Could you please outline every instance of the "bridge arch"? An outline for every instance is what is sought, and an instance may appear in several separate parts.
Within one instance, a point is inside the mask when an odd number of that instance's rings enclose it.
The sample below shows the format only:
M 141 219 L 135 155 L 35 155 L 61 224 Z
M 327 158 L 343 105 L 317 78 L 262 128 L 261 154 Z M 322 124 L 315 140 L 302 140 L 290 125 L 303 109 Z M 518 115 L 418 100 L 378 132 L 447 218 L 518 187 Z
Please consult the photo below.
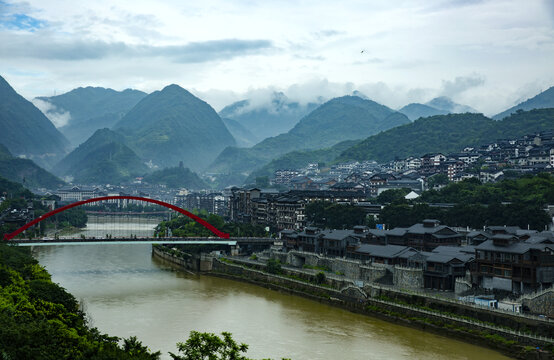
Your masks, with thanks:
M 188 217 L 202 225 L 220 238 L 225 239 L 229 239 L 230 235 L 219 230 L 203 219 L 195 215 L 188 211 L 171 204 L 158 200 L 140 197 L 130 196 L 105 196 L 85 200 L 66 205 L 57 209 L 55 209 L 39 217 L 28 223 L 11 233 L 4 235 L 4 240 L 8 241 L 13 239 L 13 238 L 29 228 L 48 218 L 71 208 L 83 205 L 89 203 L 99 202 L 107 200 L 115 200 L 122 199 L 143 201 L 159 205 L 180 213 Z

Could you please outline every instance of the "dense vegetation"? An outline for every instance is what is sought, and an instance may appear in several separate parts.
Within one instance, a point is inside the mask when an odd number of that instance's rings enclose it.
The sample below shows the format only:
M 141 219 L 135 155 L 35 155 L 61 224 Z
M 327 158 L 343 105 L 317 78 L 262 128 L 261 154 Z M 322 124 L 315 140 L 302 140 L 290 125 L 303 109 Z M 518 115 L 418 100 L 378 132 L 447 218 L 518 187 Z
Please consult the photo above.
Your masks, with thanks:
M 250 172 L 282 154 L 297 150 L 318 149 L 332 146 L 344 140 L 359 139 L 399 125 L 408 123 L 410 119 L 403 115 L 375 102 L 355 96 L 347 96 L 333 99 L 322 105 L 303 118 L 288 132 L 274 137 L 268 138 L 248 149 L 226 148 L 210 166 L 210 171 L 224 173 L 233 173 Z
M 118 184 L 122 182 L 129 181 L 135 177 L 144 175 L 148 170 L 147 166 L 143 162 L 130 148 L 125 145 L 123 136 L 108 129 L 102 129 L 96 131 L 93 136 L 74 150 L 58 163 L 54 169 L 55 172 L 63 176 L 73 176 L 75 182 L 87 184 L 101 184 L 105 183 Z
M 418 119 L 422 117 L 428 117 L 438 115 L 444 115 L 449 112 L 443 110 L 437 109 L 427 105 L 423 104 L 416 103 L 412 103 L 403 107 L 398 111 L 402 113 L 408 117 L 411 121 Z
M 156 227 L 155 234 L 161 236 L 166 236 L 170 234 L 176 237 L 192 237 L 196 236 L 203 237 L 214 237 L 213 233 L 195 221 L 185 216 L 179 216 L 168 221 L 163 221 Z M 264 227 L 240 223 L 226 223 L 220 215 L 210 214 L 203 210 L 201 211 L 195 211 L 195 214 L 202 218 L 215 227 L 223 232 L 228 233 L 233 237 L 264 237 L 268 235 Z
M 500 120 L 514 113 L 518 110 L 522 110 L 526 111 L 534 109 L 549 108 L 554 108 L 554 87 L 550 87 L 550 88 L 529 99 L 492 117 L 492 118 L 496 120 Z
M 113 128 L 126 137 L 126 144 L 145 160 L 152 160 L 154 164 L 162 167 L 175 166 L 182 160 L 184 166 L 195 170 L 204 169 L 226 146 L 235 146 L 235 140 L 213 108 L 184 89 L 176 85 L 170 85 L 161 90 L 153 93 L 145 97 L 118 122 Z
M 0 196 L 5 196 L 9 199 L 14 198 L 26 197 L 29 198 L 34 195 L 27 189 L 23 187 L 20 183 L 14 182 L 0 176 Z
M 5 359 L 159 359 L 160 352 L 152 353 L 136 339 L 125 339 L 122 345 L 118 345 L 118 338 L 102 334 L 96 328 L 89 328 L 75 298 L 58 285 L 52 282 L 49 275 L 31 256 L 27 248 L 20 248 L 0 244 L 0 356 Z
M 189 169 L 181 166 L 178 166 L 156 171 L 145 176 L 143 180 L 148 183 L 153 184 L 163 184 L 171 188 L 204 189 L 208 187 L 203 180 L 195 173 Z
M 29 188 L 34 188 L 41 187 L 53 189 L 63 185 L 63 181 L 37 165 L 32 161 L 28 159 L 15 158 L 4 145 L 0 144 L 0 176 L 12 181 L 20 183 Z
M 522 203 L 533 205 L 544 206 L 547 204 L 554 204 L 554 176 L 547 173 L 542 173 L 536 176 L 527 176 L 514 180 L 507 179 L 497 183 L 493 183 L 483 184 L 478 180 L 474 178 L 465 180 L 458 183 L 451 183 L 445 187 L 438 190 L 432 190 L 424 192 L 418 200 L 434 203 L 457 203 L 472 204 L 476 203 L 485 204 L 491 204 L 503 202 Z
M 494 121 L 480 114 L 471 113 L 442 115 L 419 119 L 412 123 L 394 128 L 368 138 L 346 150 L 335 161 L 359 160 L 357 161 L 372 160 L 384 162 L 399 158 L 405 158 L 409 156 L 421 156 L 426 153 L 439 152 L 447 153 L 459 151 L 465 147 L 470 146 L 474 147 L 504 138 L 514 138 L 547 130 L 552 130 L 554 121 L 554 109 L 540 109 L 527 112 L 519 112 L 501 121 Z
M 544 205 L 554 203 L 554 176 L 545 173 L 535 176 L 522 178 L 515 180 L 505 180 L 498 183 L 482 184 L 476 179 L 470 179 L 457 183 L 452 183 L 437 191 L 433 190 L 424 192 L 421 197 L 411 203 L 398 196 L 389 197 L 394 193 L 385 192 L 391 201 L 381 212 L 379 221 L 386 224 L 390 227 L 405 227 L 421 221 L 426 218 L 440 219 L 443 224 L 454 226 L 468 226 L 472 228 L 480 228 L 491 225 L 511 225 L 540 230 L 544 230 L 545 226 L 552 221 L 544 209 Z M 455 205 L 451 208 L 431 207 L 426 203 L 450 203 Z
M 66 149 L 69 144 L 65 138 L 46 117 L 44 114 L 31 103 L 15 92 L 15 91 L 0 75 L 0 143 L 4 144 L 13 154 L 20 155 L 25 155 L 41 164 L 52 164 L 64 154 Z
M 49 97 L 38 97 L 39 100 L 46 101 L 54 106 L 46 112 L 47 116 L 51 115 L 58 116 L 67 112 L 68 122 L 59 129 L 74 146 L 76 146 L 87 140 L 96 130 L 104 128 L 110 128 L 120 119 L 147 94 L 137 90 L 127 89 L 121 92 L 110 89 L 98 87 L 80 87 L 60 95 Z
M 345 205 L 319 201 L 308 204 L 305 211 L 308 223 L 321 228 L 338 229 L 351 229 L 357 225 L 365 225 L 374 226 L 374 223 L 372 219 L 367 219 L 366 214 L 363 208 L 352 205 Z
M 519 226 L 524 229 L 544 230 L 546 225 L 552 222 L 547 213 L 541 207 L 525 204 L 509 204 L 505 205 L 496 203 L 486 206 L 478 204 L 458 204 L 451 208 L 445 208 L 431 207 L 424 203 L 417 203 L 414 205 L 394 203 L 387 206 L 381 211 L 379 218 L 379 223 L 387 224 L 387 228 L 400 227 L 407 227 L 420 222 L 425 219 L 431 218 L 440 220 L 442 224 L 452 226 L 469 227 L 475 229 L 480 229 L 486 226 L 501 225 L 515 226 Z
M 345 150 L 358 142 L 357 140 L 345 140 L 329 148 L 314 150 L 304 150 L 294 151 L 285 154 L 273 160 L 261 168 L 251 173 L 249 177 L 246 179 L 246 183 L 250 183 L 258 177 L 263 176 L 270 176 L 272 177 L 275 171 L 281 169 L 296 169 L 304 167 L 310 163 L 317 163 L 323 165 L 330 163 Z

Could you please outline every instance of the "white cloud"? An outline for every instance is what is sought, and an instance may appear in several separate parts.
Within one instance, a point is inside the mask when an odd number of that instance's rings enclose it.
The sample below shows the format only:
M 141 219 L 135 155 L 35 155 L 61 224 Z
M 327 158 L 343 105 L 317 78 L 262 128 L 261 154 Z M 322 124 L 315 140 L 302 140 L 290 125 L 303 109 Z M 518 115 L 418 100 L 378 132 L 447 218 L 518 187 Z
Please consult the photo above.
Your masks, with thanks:
M 216 109 L 251 94 L 255 103 L 266 104 L 272 91 L 282 91 L 290 98 L 303 102 L 345 94 L 357 89 L 375 100 L 396 108 L 413 101 L 425 102 L 434 96 L 445 94 L 488 114 L 494 114 L 513 102 L 519 90 L 537 82 L 537 89 L 554 84 L 554 50 L 553 9 L 550 0 L 528 0 L 449 1 L 445 0 L 376 1 L 350 0 L 341 2 L 321 0 L 275 2 L 207 0 L 200 2 L 130 0 L 116 2 L 101 0 L 75 5 L 54 0 L 31 0 L 24 4 L 9 1 L 8 12 L 19 12 L 41 24 L 37 29 L 0 28 L 0 72 L 27 98 L 70 90 L 79 86 L 94 85 L 122 89 L 131 87 L 149 92 L 174 82 L 203 95 Z M 41 76 L 24 76 L 25 72 Z
M 61 127 L 65 125 L 70 121 L 71 117 L 70 112 L 63 109 L 60 109 L 51 103 L 47 101 L 35 98 L 32 102 L 57 128 Z

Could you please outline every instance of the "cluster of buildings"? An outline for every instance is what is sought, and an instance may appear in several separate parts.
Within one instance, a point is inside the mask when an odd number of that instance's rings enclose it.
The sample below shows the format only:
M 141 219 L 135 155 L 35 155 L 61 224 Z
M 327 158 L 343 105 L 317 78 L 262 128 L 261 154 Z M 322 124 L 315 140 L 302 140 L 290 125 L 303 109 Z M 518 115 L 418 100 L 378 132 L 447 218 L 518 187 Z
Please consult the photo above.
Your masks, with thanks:
M 552 287 L 554 280 L 554 232 L 548 231 L 523 230 L 518 227 L 490 226 L 482 231 L 459 232 L 452 228 L 441 224 L 436 220 L 429 219 L 407 228 L 396 228 L 389 230 L 375 230 L 360 225 L 348 230 L 324 230 L 313 227 L 307 227 L 301 231 L 283 230 L 280 234 L 285 249 L 310 252 L 327 256 L 358 260 L 363 264 L 380 264 L 391 269 L 395 267 L 421 269 L 423 273 L 423 288 L 455 291 L 456 280 L 462 280 L 471 286 L 477 288 L 515 293 L 526 293 Z
M 256 188 L 234 188 L 229 189 L 228 198 L 229 219 L 233 222 L 249 223 L 256 225 L 267 226 L 275 230 L 292 229 L 296 230 L 305 228 L 307 224 L 306 205 L 313 202 L 322 201 L 340 204 L 349 204 L 364 207 L 368 214 L 377 213 L 382 209 L 381 205 L 375 205 L 366 201 L 366 196 L 364 192 L 350 189 L 310 190 L 290 190 L 286 192 L 280 192 L 272 190 L 263 190 Z
M 549 131 L 513 139 L 504 139 L 476 148 L 468 147 L 457 153 L 431 153 L 421 156 L 392 161 L 386 164 L 378 164 L 372 161 L 335 164 L 326 172 L 321 171 L 316 163 L 301 169 L 283 169 L 275 171 L 272 182 L 295 190 L 326 190 L 338 187 L 348 187 L 364 192 L 369 196 L 375 196 L 385 190 L 397 188 L 409 188 L 418 193 L 428 188 L 429 179 L 436 175 L 442 174 L 450 181 L 455 182 L 474 177 L 483 182 L 494 182 L 503 179 L 508 171 L 523 174 L 530 174 L 554 170 L 554 131 Z
M 27 201 L 27 206 L 19 208 L 8 208 L 3 210 L 0 214 L 0 227 L 3 227 L 4 225 L 13 224 L 18 225 L 27 223 L 35 219 L 33 201 Z M 3 195 L 0 199 L 0 204 L 7 200 Z

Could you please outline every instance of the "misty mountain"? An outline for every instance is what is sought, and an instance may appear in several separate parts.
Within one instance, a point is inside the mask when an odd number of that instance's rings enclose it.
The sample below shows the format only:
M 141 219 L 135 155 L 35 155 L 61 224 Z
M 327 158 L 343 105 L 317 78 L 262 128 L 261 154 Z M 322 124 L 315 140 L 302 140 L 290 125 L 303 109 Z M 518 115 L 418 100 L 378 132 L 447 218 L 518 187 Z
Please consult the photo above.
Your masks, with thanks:
M 427 117 L 437 115 L 443 115 L 448 113 L 447 111 L 438 109 L 427 105 L 416 103 L 412 103 L 405 106 L 398 110 L 401 113 L 407 116 L 411 120 L 413 121 L 422 117 Z
M 421 156 L 427 153 L 439 152 L 446 153 L 459 151 L 466 146 L 474 147 L 503 138 L 513 138 L 542 131 L 554 129 L 554 109 L 540 109 L 515 114 L 500 121 L 495 121 L 480 114 L 471 113 L 440 115 L 418 119 L 412 123 L 397 127 L 369 137 L 343 152 L 335 161 L 346 161 L 355 160 L 359 161 L 372 160 L 384 162 L 398 158 L 402 159 L 411 156 Z
M 156 171 L 145 176 L 143 180 L 150 184 L 162 184 L 175 189 L 182 188 L 199 190 L 200 189 L 204 189 L 208 187 L 200 177 L 189 169 L 181 166 L 177 166 Z
M 297 102 L 291 101 L 282 93 L 274 92 L 268 102 L 261 104 L 255 104 L 255 100 L 243 100 L 224 107 L 218 114 L 223 118 L 235 120 L 252 133 L 256 138 L 256 143 L 266 138 L 287 132 L 295 126 L 300 119 L 316 108 L 318 104 L 311 103 L 306 105 L 302 105 Z
M 114 125 L 147 94 L 137 90 L 127 89 L 121 92 L 101 87 L 80 87 L 64 94 L 50 97 L 36 97 L 35 102 L 50 120 L 54 122 L 72 145 L 76 146 L 89 138 L 97 129 L 110 128 Z
M 480 112 L 469 106 L 460 104 L 454 102 L 449 98 L 445 96 L 441 96 L 433 99 L 425 104 L 426 105 L 436 109 L 444 111 L 447 113 L 478 113 Z
M 8 83 L 4 78 L 0 76 L 0 142 L 13 154 L 18 157 L 25 156 L 44 166 L 49 166 L 53 164 L 64 155 L 69 145 L 67 139 L 60 133 L 46 116 L 30 102 L 25 99 L 16 92 Z
M 527 100 L 523 102 L 492 117 L 493 119 L 498 120 L 502 119 L 519 110 L 528 110 L 544 108 L 554 108 L 554 87 L 550 87 L 550 88 Z
M 404 115 L 394 111 L 387 107 L 372 101 L 353 96 L 346 96 L 330 100 L 316 109 L 306 116 L 292 129 L 288 132 L 265 140 L 248 149 L 241 149 L 233 147 L 225 149 L 209 167 L 210 172 L 223 173 L 248 173 L 285 153 L 296 150 L 317 149 L 328 147 L 345 140 L 359 139 L 399 125 L 408 123 L 409 119 Z
M 258 138 L 255 136 L 247 129 L 243 126 L 236 120 L 226 118 L 222 118 L 225 125 L 231 134 L 235 138 L 238 147 L 250 147 L 254 145 L 258 142 Z
M 28 188 L 42 188 L 55 189 L 64 184 L 63 181 L 37 165 L 31 160 L 18 158 L 14 157 L 4 145 L 0 144 L 0 177 L 19 183 Z
M 153 93 L 145 97 L 118 122 L 113 128 L 126 137 L 126 142 L 140 157 L 161 167 L 172 167 L 182 161 L 185 166 L 195 170 L 202 169 L 209 165 L 226 146 L 236 146 L 235 140 L 221 119 L 212 107 L 177 85 L 170 85 L 161 90 Z
M 413 121 L 422 117 L 426 117 L 438 115 L 445 115 L 451 113 L 478 113 L 478 111 L 466 105 L 457 104 L 449 98 L 445 96 L 441 96 L 433 99 L 425 104 L 413 103 L 407 105 L 398 110 L 402 114 L 406 115 L 409 119 Z
M 144 175 L 148 170 L 147 166 L 143 162 L 129 147 L 124 144 L 125 140 L 123 136 L 106 128 L 98 130 L 86 141 L 70 153 L 55 166 L 54 172 L 62 176 L 68 176 L 73 177 L 73 182 L 84 184 L 101 184 L 106 183 L 117 184 L 131 180 L 136 177 Z

